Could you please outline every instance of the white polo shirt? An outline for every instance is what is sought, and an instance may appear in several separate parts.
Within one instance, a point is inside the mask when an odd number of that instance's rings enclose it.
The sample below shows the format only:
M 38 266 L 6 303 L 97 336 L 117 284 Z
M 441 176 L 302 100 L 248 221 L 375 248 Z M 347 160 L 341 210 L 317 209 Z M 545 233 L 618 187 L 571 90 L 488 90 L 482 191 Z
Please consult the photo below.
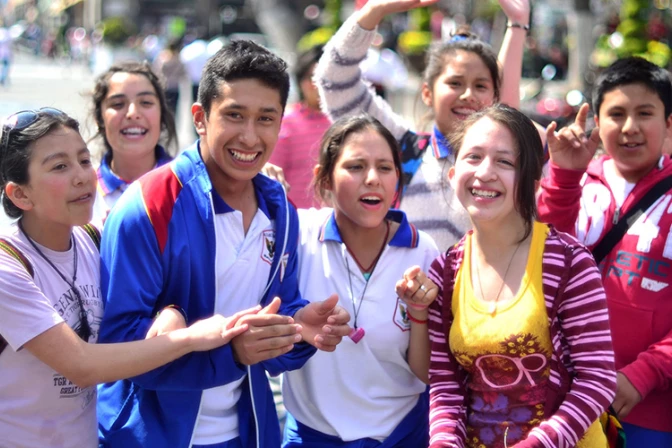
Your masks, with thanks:
M 262 196 L 256 195 L 259 206 L 246 235 L 243 226 L 242 213 L 229 207 L 213 189 L 212 194 L 216 240 L 215 270 L 216 274 L 216 295 L 214 312 L 228 317 L 237 312 L 259 304 L 268 282 L 275 244 L 275 224 L 269 217 L 269 213 Z M 237 406 L 245 376 L 238 380 L 225 385 L 209 389 L 203 391 L 200 411 L 194 432 L 193 445 L 210 445 L 224 442 L 239 436 Z
M 400 223 L 398 230 L 385 248 L 371 277 L 358 313 L 358 327 L 365 329 L 365 336 L 357 344 L 345 337 L 333 353 L 318 351 L 300 370 L 284 373 L 283 396 L 287 410 L 300 422 L 320 432 L 350 441 L 368 437 L 383 441 L 416 404 L 419 396 L 427 387 L 411 372 L 406 356 L 410 338 L 410 323 L 406 316 L 405 305 L 395 294 L 395 285 L 409 266 L 418 265 L 426 272 L 439 252 L 431 238 L 408 223 L 403 211 L 389 211 L 387 218 Z M 353 293 L 358 307 L 366 282 L 356 263 L 343 244 L 331 209 L 299 210 L 301 237 L 299 249 L 299 286 L 303 298 L 310 301 L 322 301 L 335 292 L 339 297 L 339 304 L 351 313 L 350 325 L 354 326 Z M 347 257 L 350 271 L 348 275 L 345 258 Z M 354 292 L 350 291 L 349 274 Z

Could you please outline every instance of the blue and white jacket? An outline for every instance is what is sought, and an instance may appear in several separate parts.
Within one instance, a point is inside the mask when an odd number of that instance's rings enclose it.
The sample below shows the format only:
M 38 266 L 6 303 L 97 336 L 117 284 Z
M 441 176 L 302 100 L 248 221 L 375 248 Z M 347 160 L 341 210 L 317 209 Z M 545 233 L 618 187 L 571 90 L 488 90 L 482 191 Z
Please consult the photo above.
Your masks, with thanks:
M 105 302 L 105 315 L 100 329 L 99 342 L 106 343 L 139 340 L 144 338 L 157 312 L 170 304 L 178 305 L 186 311 L 189 323 L 214 315 L 215 293 L 215 258 L 216 244 L 211 183 L 196 143 L 170 163 L 147 174 L 129 188 L 107 220 L 101 247 L 101 286 Z M 302 342 L 286 355 L 251 366 L 243 366 L 234 361 L 232 348 L 229 344 L 207 352 L 193 352 L 148 373 L 129 379 L 99 386 L 98 415 L 101 447 L 131 447 L 173 448 L 190 447 L 200 407 L 203 390 L 230 383 L 247 374 L 238 408 L 240 437 L 244 447 L 280 447 L 280 431 L 272 396 L 265 371 L 273 375 L 302 367 L 316 349 Z M 300 297 L 297 281 L 298 220 L 296 210 L 290 205 L 280 183 L 258 174 L 253 180 L 257 196 L 266 203 L 271 219 L 275 221 L 276 242 L 270 277 L 261 304 L 266 305 L 276 295 L 282 299 L 280 314 L 291 316 L 307 303 Z

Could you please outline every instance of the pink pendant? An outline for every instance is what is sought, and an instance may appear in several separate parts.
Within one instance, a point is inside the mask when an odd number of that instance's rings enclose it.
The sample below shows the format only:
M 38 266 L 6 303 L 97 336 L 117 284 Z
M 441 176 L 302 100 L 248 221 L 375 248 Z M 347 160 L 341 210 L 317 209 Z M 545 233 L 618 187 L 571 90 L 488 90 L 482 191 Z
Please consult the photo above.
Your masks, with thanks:
M 354 343 L 358 343 L 364 336 L 365 332 L 363 328 L 356 328 L 358 329 L 352 328 L 348 336 Z

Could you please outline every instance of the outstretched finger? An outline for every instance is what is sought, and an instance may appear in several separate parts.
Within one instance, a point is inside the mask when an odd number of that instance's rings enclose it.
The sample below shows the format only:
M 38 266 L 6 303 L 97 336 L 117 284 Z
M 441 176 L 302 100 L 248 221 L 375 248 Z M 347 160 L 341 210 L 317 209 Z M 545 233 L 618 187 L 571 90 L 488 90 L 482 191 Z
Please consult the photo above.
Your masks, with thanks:
M 338 295 L 333 293 L 330 297 L 323 301 L 318 303 L 318 306 L 316 311 L 318 315 L 326 315 L 332 313 L 336 307 L 338 303 Z
M 585 132 L 586 126 L 586 122 L 588 114 L 590 107 L 588 103 L 584 103 L 580 108 L 576 116 L 575 121 L 574 123 L 581 128 L 581 130 Z
M 558 139 L 556 135 L 557 124 L 554 120 L 547 126 L 546 131 L 546 138 L 549 148 L 552 148 L 558 141 Z
M 403 275 L 404 277 L 407 281 L 416 279 L 416 277 L 420 274 L 421 270 L 420 266 L 415 265 L 409 268 L 405 271 Z

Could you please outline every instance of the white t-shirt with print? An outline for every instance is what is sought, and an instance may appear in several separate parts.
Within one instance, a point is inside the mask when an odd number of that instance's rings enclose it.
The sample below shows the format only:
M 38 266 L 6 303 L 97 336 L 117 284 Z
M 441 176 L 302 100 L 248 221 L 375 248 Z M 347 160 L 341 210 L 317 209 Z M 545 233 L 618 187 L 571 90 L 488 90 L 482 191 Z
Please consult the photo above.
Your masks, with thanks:
M 0 229 L 0 237 L 9 241 L 29 259 L 34 271 L 33 279 L 24 266 L 4 251 L 0 249 L 0 333 L 9 344 L 0 355 L 0 447 L 20 448 L 25 447 L 81 448 L 97 446 L 96 387 L 81 389 L 38 359 L 22 346 L 47 330 L 64 321 L 73 329 L 79 325 L 79 304 L 70 287 L 34 249 L 16 225 Z M 103 314 L 99 277 L 100 265 L 98 248 L 82 228 L 75 228 L 73 233 L 76 240 L 78 257 L 76 286 L 80 292 L 92 332 L 89 342 L 93 343 L 97 340 L 99 327 Z M 63 253 L 37 246 L 69 280 L 73 274 L 73 248 Z

